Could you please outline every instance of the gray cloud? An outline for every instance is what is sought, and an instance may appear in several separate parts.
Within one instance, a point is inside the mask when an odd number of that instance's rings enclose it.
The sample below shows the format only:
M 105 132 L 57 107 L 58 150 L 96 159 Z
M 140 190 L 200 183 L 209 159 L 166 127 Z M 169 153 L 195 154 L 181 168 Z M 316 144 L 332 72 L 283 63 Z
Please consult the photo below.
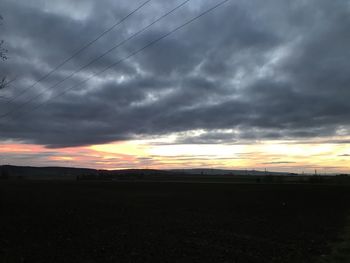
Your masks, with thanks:
M 255 0 L 230 2 L 180 31 L 102 74 L 56 98 L 58 93 L 77 84 L 96 72 L 136 50 L 217 2 L 213 0 L 204 2 L 193 1 L 143 34 L 102 58 L 95 64 L 53 89 L 48 88 L 81 66 L 132 34 L 181 2 L 167 2 L 154 0 L 119 27 L 43 81 L 28 91 L 25 95 L 8 104 L 0 102 L 0 114 L 19 108 L 22 103 L 41 92 L 46 93 L 8 117 L 0 119 L 0 139 L 13 139 L 55 147 L 78 146 L 167 134 L 178 132 L 182 134 L 176 143 L 236 143 L 267 139 L 292 139 L 324 138 L 335 135 L 349 136 L 350 118 L 349 90 L 350 78 L 349 45 L 350 9 L 346 1 L 295 1 L 291 2 L 272 0 L 262 2 Z M 19 79 L 1 95 L 11 98 L 40 78 L 80 47 L 135 8 L 141 1 L 131 4 L 127 1 L 61 1 L 54 3 L 43 1 L 27 1 L 23 4 L 17 1 L 3 0 L 1 6 L 4 22 L 2 28 L 10 59 L 0 65 L 0 71 L 9 76 L 19 75 Z M 200 135 L 194 135 L 190 132 L 197 129 L 205 132 Z M 35 110 L 36 105 L 50 99 L 45 105 Z

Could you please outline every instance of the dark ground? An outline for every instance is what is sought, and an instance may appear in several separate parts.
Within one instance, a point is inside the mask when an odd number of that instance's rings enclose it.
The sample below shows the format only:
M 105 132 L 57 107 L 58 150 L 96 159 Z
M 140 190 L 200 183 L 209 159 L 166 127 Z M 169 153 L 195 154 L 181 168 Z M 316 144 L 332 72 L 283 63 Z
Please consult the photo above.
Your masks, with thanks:
M 182 183 L 103 182 L 0 181 L 0 262 L 173 262 L 310 262 L 330 252 L 330 244 L 336 241 L 346 222 L 346 215 L 350 207 L 350 187 L 319 185 L 212 184 Z

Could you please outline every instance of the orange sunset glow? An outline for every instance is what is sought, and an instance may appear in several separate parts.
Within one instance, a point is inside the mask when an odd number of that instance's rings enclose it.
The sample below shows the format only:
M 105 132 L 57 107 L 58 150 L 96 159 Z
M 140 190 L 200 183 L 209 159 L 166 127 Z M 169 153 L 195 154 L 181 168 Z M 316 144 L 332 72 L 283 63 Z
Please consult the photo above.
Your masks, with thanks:
M 157 144 L 151 140 L 137 140 L 89 146 L 52 149 L 37 145 L 29 144 L 4 143 L 0 144 L 0 154 L 2 163 L 17 165 L 34 165 L 38 162 L 43 166 L 59 166 L 82 167 L 101 169 L 115 169 L 138 168 L 166 169 L 199 168 L 205 167 L 210 168 L 237 169 L 253 169 L 275 171 L 301 172 L 312 173 L 316 169 L 321 173 L 349 172 L 349 158 L 350 146 L 346 144 L 328 143 L 316 143 L 301 144 L 282 141 L 278 142 L 263 142 L 255 144 L 239 145 L 197 145 Z

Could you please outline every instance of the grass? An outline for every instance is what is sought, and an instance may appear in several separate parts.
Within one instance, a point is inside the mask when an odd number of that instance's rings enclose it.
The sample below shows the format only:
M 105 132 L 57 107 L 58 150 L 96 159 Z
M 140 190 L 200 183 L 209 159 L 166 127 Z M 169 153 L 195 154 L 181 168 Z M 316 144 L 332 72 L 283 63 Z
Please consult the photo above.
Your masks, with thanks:
M 330 254 L 326 256 L 320 257 L 319 263 L 346 263 L 350 262 L 350 216 L 348 216 L 346 228 L 345 226 L 344 230 L 340 233 L 339 238 L 339 240 L 333 244 L 332 245 L 332 250 Z
M 270 263 L 313 262 L 323 258 L 338 260 L 346 247 L 339 245 L 338 249 L 332 250 L 331 244 L 337 243 L 346 223 L 346 218 L 349 204 L 343 200 L 350 200 L 350 188 L 343 186 L 309 185 L 227 184 L 112 182 L 68 182 L 2 181 L 0 185 L 0 262 L 189 262 L 249 262 Z

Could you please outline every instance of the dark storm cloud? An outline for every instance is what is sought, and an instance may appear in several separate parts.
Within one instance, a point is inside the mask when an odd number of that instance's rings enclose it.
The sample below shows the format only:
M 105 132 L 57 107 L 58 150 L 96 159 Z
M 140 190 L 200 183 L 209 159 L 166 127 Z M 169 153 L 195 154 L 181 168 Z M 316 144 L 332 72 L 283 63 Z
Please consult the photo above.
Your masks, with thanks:
M 182 1 L 152 1 L 128 20 L 33 88 L 29 87 L 75 51 L 83 44 L 91 40 L 143 2 L 124 1 L 62 1 L 51 3 L 44 1 L 17 1 L 3 0 L 0 8 L 5 20 L 1 28 L 10 59 L 0 65 L 0 72 L 10 78 L 16 75 L 20 78 L 0 94 L 11 98 L 24 89 L 30 90 L 13 102 L 0 104 L 0 112 L 5 113 L 13 109 L 19 109 L 14 114 L 0 120 L 0 138 L 20 140 L 54 147 L 77 146 L 162 135 L 179 132 L 176 143 L 232 143 L 247 142 L 265 139 L 290 139 L 294 140 L 339 135 L 349 135 L 350 115 L 350 71 L 350 49 L 350 8 L 346 1 L 256 1 L 232 1 L 190 25 L 115 67 L 83 83 L 86 78 L 135 51 L 218 2 L 213 0 L 202 2 L 194 0 L 141 35 L 105 56 L 56 87 L 50 87 L 93 59 L 151 22 Z M 25 101 L 41 93 L 45 93 L 24 107 L 20 108 Z M 43 107 L 33 110 L 39 104 L 51 98 Z M 64 95 L 54 97 L 67 88 L 71 88 Z M 192 130 L 202 130 L 201 135 L 195 134 Z
M 176 141 L 177 143 L 182 144 L 213 144 L 234 143 L 236 142 L 235 138 L 236 138 L 234 134 L 226 132 L 227 133 L 212 131 L 203 134 L 197 135 L 192 135 L 188 134 L 182 138 Z

